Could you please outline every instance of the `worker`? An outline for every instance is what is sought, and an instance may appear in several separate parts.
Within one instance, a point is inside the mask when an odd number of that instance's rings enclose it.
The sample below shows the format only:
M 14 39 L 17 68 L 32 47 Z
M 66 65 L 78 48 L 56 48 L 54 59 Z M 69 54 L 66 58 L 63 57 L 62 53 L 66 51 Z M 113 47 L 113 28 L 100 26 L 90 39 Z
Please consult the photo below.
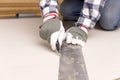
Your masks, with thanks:
M 67 41 L 65 42 L 69 44 L 79 45 L 82 47 L 84 46 L 87 40 L 88 34 L 90 30 L 94 29 L 95 26 L 98 21 L 103 30 L 113 30 L 117 29 L 118 26 L 120 26 L 120 18 L 119 13 L 120 15 L 120 8 L 119 10 L 120 4 L 119 6 L 120 0 L 84 0 L 65 0 L 61 3 L 60 8 L 60 13 L 62 16 L 64 20 L 75 21 L 75 24 L 71 26 L 66 30 L 65 29 L 64 25 L 63 27 L 63 22 L 60 18 L 58 14 L 59 12 L 58 7 L 58 0 L 40 0 L 40 8 L 42 13 L 43 21 L 43 25 L 42 23 L 39 33 L 40 31 L 40 37 L 45 40 L 46 40 L 50 43 L 52 50 L 56 50 L 56 45 L 58 42 L 61 47 L 63 41 Z

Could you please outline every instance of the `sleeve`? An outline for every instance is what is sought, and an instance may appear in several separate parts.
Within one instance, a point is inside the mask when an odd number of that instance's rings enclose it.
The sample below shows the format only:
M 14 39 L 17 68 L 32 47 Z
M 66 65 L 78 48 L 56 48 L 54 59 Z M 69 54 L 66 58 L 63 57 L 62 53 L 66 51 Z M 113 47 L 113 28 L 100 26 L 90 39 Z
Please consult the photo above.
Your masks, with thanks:
M 84 0 L 83 9 L 81 10 L 80 17 L 79 17 L 77 22 L 76 23 L 77 26 L 85 26 L 90 29 L 94 28 L 94 27 L 96 23 L 99 19 L 101 15 L 102 10 L 105 4 L 105 1 L 107 0 Z
M 40 0 L 40 3 L 39 3 L 41 11 L 43 16 L 49 13 L 58 13 L 58 0 Z

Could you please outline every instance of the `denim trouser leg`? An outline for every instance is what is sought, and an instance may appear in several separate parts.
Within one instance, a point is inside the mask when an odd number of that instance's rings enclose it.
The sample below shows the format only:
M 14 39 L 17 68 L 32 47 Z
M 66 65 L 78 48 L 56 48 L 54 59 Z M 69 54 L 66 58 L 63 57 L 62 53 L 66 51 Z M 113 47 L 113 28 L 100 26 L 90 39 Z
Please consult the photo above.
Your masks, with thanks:
M 61 15 L 65 18 L 63 19 L 72 20 L 77 20 L 80 14 L 81 8 L 82 10 L 84 0 L 64 0 L 60 7 L 60 9 Z
M 119 19 L 118 27 L 120 27 L 120 21 Z
M 113 30 L 117 29 L 118 26 L 120 26 L 120 0 L 107 0 L 104 8 L 99 22 L 102 28 L 106 30 Z

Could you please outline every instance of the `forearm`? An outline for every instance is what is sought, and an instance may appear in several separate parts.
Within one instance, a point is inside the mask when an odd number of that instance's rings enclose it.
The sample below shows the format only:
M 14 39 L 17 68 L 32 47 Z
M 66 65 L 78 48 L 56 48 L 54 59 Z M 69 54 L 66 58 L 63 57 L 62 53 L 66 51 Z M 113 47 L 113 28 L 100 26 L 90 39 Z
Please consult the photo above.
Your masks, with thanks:
M 39 2 L 41 10 L 43 16 L 47 15 L 49 13 L 58 13 L 58 0 L 40 0 L 40 4 Z
M 77 26 L 85 26 L 89 28 L 90 29 L 94 28 L 94 27 L 96 23 L 99 19 L 101 15 L 102 10 L 104 6 L 106 0 L 85 0 L 84 2 L 83 9 L 81 11 L 80 16 L 77 22 L 76 23 Z

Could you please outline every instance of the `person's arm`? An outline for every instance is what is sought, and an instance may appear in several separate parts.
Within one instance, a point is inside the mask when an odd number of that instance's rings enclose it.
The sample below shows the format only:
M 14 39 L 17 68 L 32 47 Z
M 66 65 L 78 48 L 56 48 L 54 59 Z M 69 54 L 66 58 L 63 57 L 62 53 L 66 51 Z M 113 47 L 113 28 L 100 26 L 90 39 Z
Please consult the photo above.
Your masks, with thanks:
M 58 14 L 58 0 L 40 0 L 40 4 L 39 2 L 42 14 L 42 16 L 44 16 L 51 13 L 55 13 Z
M 82 8 L 80 15 L 80 16 L 77 22 L 76 23 L 77 26 L 84 26 L 88 28 L 89 29 L 95 28 L 94 27 L 96 23 L 99 19 L 101 15 L 102 10 L 105 4 L 105 1 L 107 0 L 84 0 L 83 10 Z
M 59 18 L 58 13 L 58 4 L 57 0 L 40 0 L 40 4 L 43 20 L 43 24 L 41 26 L 39 33 L 40 33 L 40 37 L 45 40 L 46 40 L 50 43 L 52 50 L 56 50 L 57 49 L 56 44 L 59 44 L 60 47 L 62 44 L 63 39 L 64 41 L 65 35 L 65 30 L 63 26 L 62 22 Z
M 84 0 L 83 9 L 81 10 L 80 17 L 79 17 L 77 22 L 76 22 L 75 26 L 73 26 L 67 30 L 67 34 L 66 41 L 67 43 L 78 44 L 82 46 L 84 46 L 85 42 L 86 44 L 87 39 L 87 35 L 90 29 L 92 29 L 95 25 L 96 23 L 99 19 L 101 15 L 101 13 L 105 3 L 105 0 Z

